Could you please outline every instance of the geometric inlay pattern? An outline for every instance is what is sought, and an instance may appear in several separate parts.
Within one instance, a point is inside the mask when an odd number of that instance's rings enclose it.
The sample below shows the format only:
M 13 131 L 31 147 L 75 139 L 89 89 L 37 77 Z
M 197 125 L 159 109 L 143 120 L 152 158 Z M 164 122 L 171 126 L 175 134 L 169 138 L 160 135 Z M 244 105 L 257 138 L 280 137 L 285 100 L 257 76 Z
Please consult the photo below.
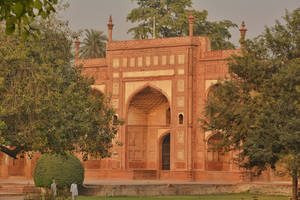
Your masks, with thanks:
M 167 98 L 159 91 L 149 86 L 147 87 L 135 95 L 132 99 L 130 103 L 130 106 L 132 106 L 138 109 L 140 109 L 144 111 L 145 113 L 149 113 L 152 109 L 157 107 L 163 104 L 168 102 Z

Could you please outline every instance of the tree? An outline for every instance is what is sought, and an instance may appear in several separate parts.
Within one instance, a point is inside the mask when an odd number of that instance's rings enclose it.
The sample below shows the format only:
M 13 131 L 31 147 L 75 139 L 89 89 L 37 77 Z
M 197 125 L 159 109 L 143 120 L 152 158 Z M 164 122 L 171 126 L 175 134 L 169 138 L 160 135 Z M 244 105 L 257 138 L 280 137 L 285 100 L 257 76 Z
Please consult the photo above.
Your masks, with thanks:
M 58 3 L 58 0 L 2 0 L 0 3 L 0 22 L 5 20 L 6 28 L 6 33 L 11 34 L 18 28 L 18 30 L 26 35 L 31 32 L 38 31 L 32 23 L 36 17 L 41 17 L 46 19 L 50 14 L 56 12 L 55 7 Z
M 105 53 L 106 49 L 105 49 L 107 38 L 104 34 L 103 36 L 103 31 L 98 31 L 91 29 L 90 30 L 86 29 L 85 30 L 85 37 L 80 48 L 80 57 L 83 58 L 87 59 L 88 58 L 94 58 L 105 57 Z
M 229 77 L 219 82 L 211 91 L 213 94 L 208 97 L 206 106 L 205 119 L 201 120 L 202 127 L 206 130 L 221 132 L 223 136 L 222 141 L 222 146 L 229 150 L 236 150 L 238 153 L 238 159 L 240 166 L 253 170 L 259 173 L 267 168 L 278 169 L 279 165 L 284 166 L 287 170 L 292 178 L 293 184 L 293 199 L 297 200 L 297 183 L 300 170 L 300 58 L 300 7 L 291 13 L 287 12 L 284 18 L 284 25 L 278 21 L 272 28 L 266 27 L 265 32 L 255 39 L 247 41 L 245 49 L 238 55 L 234 56 L 229 62 Z
M 52 22 L 43 25 L 38 40 L 30 39 L 22 41 L 17 34 L 8 35 L 4 34 L 4 30 L 0 31 L 0 58 L 0 70 L 1 84 L 0 97 L 1 103 L 0 122 L 6 123 L 0 133 L 0 151 L 1 151 L 13 157 L 26 152 L 38 152 L 45 153 L 50 152 L 59 154 L 63 154 L 68 151 L 77 151 L 82 153 L 86 159 L 87 154 L 98 157 L 105 157 L 110 155 L 111 143 L 118 129 L 119 121 L 113 123 L 114 111 L 110 105 L 109 101 L 102 95 L 92 95 L 92 88 L 93 80 L 82 76 L 80 67 L 72 66 L 71 62 L 73 58 L 71 51 L 72 42 L 67 28 L 65 28 L 61 22 Z
M 128 33 L 133 33 L 135 39 L 145 39 L 153 36 L 153 23 L 155 23 L 155 36 L 160 37 L 172 37 L 188 35 L 189 33 L 189 24 L 188 20 L 191 10 L 194 17 L 194 35 L 203 36 L 208 36 L 211 40 L 213 49 L 233 49 L 234 45 L 227 40 L 231 38 L 231 35 L 228 29 L 238 27 L 229 20 L 225 20 L 218 22 L 211 22 L 207 21 L 207 16 L 208 14 L 206 10 L 198 11 L 192 9 L 192 0 L 136 0 L 138 7 L 133 9 L 128 15 L 126 20 L 135 23 L 139 23 L 138 25 L 128 30 Z

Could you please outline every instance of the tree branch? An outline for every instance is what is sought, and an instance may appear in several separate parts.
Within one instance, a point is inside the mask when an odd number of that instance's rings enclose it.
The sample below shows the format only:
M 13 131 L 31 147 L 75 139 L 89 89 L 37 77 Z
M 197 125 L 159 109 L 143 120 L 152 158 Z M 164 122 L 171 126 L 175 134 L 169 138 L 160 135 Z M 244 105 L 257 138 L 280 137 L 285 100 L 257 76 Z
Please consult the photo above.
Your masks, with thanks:
M 22 147 L 17 147 L 14 149 L 9 149 L 9 148 L 4 146 L 0 146 L 0 151 L 15 159 L 17 159 L 18 152 L 19 153 L 22 149 Z

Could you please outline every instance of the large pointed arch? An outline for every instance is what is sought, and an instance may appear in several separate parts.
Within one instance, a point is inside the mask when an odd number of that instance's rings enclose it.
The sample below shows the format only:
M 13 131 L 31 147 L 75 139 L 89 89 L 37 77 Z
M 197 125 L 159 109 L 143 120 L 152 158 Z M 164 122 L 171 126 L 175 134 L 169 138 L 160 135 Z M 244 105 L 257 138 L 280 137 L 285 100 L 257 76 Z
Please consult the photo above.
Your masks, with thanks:
M 160 150 L 156 148 L 157 141 L 159 137 L 159 130 L 164 129 L 169 129 L 171 125 L 170 123 L 171 121 L 171 107 L 169 101 L 167 97 L 162 90 L 149 84 L 147 84 L 135 91 L 130 97 L 126 107 L 126 115 L 127 113 L 126 122 L 126 160 L 128 168 L 133 169 L 156 169 L 157 163 L 157 151 Z

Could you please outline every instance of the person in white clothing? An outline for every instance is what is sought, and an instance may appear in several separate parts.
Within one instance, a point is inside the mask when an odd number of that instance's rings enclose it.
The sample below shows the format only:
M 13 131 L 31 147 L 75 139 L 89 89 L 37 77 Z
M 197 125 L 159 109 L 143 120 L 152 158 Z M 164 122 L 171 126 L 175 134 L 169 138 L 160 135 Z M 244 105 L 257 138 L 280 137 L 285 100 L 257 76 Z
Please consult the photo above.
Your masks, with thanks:
M 71 184 L 70 191 L 72 195 L 72 200 L 76 200 L 76 199 L 78 195 L 78 191 L 77 184 L 78 183 L 74 182 Z
M 51 192 L 54 200 L 55 200 L 55 199 L 57 195 L 57 189 L 55 181 L 55 179 L 53 179 L 53 181 L 51 185 Z

